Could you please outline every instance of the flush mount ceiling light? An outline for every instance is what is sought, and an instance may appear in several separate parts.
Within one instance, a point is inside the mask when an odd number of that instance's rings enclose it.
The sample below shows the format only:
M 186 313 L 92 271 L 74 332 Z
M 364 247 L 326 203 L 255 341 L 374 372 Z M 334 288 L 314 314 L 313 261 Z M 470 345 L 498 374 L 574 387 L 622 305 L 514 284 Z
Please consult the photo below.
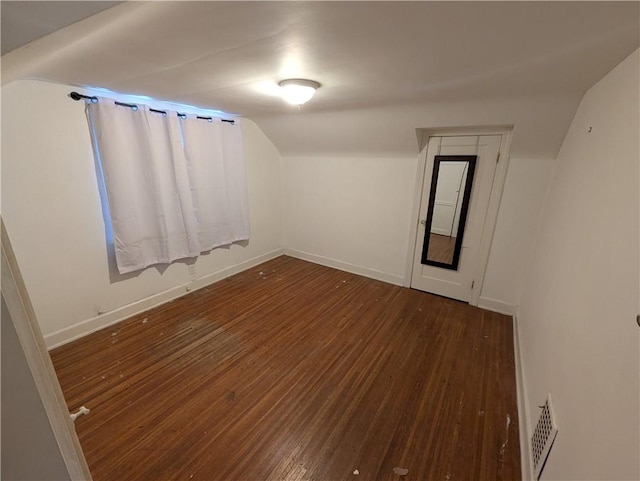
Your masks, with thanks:
M 282 98 L 289 104 L 298 106 L 303 104 L 310 100 L 321 85 L 317 82 L 312 80 L 302 79 L 287 79 L 279 82 Z

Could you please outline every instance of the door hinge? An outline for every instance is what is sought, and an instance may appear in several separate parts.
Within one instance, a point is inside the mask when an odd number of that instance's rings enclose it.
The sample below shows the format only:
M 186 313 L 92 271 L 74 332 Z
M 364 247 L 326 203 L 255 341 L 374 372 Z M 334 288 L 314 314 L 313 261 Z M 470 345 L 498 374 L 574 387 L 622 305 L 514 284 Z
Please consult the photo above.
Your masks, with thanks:
M 475 284 L 475 280 L 473 280 L 471 285 L 471 289 L 473 289 Z
M 498 150 L 496 162 L 497 164 L 499 161 L 501 152 L 499 151 Z

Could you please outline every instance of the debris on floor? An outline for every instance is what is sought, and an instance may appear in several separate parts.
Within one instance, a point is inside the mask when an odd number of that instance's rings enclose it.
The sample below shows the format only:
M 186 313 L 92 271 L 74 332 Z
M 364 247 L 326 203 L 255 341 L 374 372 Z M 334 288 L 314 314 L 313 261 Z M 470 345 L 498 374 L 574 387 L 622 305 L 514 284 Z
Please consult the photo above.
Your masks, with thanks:
M 354 475 L 358 475 L 360 474 L 358 469 L 355 469 L 353 472 Z
M 90 410 L 84 406 L 81 406 L 77 412 L 75 413 L 70 413 L 71 420 L 74 422 L 78 417 L 82 415 L 86 415 L 90 413 Z
M 405 476 L 408 474 L 409 470 L 405 468 L 395 467 L 393 469 L 394 473 L 400 476 Z
M 509 441 L 509 427 L 511 423 L 511 418 L 509 414 L 507 414 L 506 417 L 506 435 L 505 440 L 500 449 L 500 461 L 502 465 L 502 459 L 505 453 L 506 447 Z

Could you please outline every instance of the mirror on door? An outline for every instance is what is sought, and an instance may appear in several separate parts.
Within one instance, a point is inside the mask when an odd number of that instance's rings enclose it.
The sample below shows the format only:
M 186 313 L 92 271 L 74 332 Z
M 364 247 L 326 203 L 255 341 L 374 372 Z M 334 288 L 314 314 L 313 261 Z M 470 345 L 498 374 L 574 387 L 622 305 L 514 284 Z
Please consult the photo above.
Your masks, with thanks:
M 425 235 L 421 263 L 453 270 L 458 270 L 464 232 L 472 186 L 477 156 L 473 155 L 456 156 L 444 155 L 435 156 L 427 215 L 425 223 Z

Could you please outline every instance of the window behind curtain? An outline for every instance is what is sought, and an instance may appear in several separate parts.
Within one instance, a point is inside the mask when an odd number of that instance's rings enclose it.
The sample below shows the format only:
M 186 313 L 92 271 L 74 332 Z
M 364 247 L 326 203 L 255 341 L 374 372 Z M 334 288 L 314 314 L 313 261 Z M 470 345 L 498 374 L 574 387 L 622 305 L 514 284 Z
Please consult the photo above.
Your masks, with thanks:
M 87 103 L 87 114 L 103 173 L 117 266 L 120 273 L 132 272 L 154 264 L 169 263 L 177 259 L 196 256 L 213 248 L 249 238 L 248 200 L 242 141 L 239 126 L 222 122 L 218 119 L 204 120 L 188 115 L 183 118 L 169 111 L 164 114 L 139 105 L 137 109 L 100 98 L 98 103 Z

